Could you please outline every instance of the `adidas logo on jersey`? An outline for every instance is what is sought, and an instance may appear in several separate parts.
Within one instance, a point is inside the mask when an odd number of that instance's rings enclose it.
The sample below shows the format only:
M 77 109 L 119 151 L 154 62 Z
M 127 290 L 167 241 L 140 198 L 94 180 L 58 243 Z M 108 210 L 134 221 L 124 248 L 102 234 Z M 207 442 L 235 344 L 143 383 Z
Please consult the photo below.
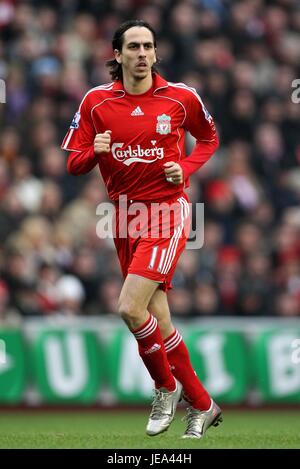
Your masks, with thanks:
M 131 114 L 131 116 L 139 116 L 144 115 L 144 114 L 140 107 L 138 105 L 138 108 L 137 106 Z

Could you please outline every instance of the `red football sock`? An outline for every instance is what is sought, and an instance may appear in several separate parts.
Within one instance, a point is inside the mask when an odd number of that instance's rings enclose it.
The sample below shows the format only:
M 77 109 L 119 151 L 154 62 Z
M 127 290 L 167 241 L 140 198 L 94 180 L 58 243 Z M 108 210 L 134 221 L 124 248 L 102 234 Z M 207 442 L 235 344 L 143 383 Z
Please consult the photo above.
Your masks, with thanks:
M 173 374 L 176 378 L 183 385 L 184 395 L 194 408 L 201 410 L 208 410 L 211 404 L 211 398 L 199 380 L 192 366 L 190 359 L 188 350 L 182 339 L 182 337 L 176 329 L 171 335 L 164 340 L 165 349 L 167 353 L 167 357 Z
M 164 346 L 163 340 L 155 317 L 150 314 L 150 316 L 146 322 L 136 330 L 132 331 L 138 343 L 139 353 L 154 382 L 157 389 L 164 387 L 169 391 L 174 391 L 176 387 L 176 383 L 169 364 Z

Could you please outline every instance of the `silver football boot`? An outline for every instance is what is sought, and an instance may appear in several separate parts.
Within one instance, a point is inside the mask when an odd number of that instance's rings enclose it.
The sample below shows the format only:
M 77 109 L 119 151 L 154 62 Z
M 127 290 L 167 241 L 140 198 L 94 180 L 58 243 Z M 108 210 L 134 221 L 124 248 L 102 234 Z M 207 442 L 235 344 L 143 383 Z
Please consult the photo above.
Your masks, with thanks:
M 210 426 L 218 426 L 223 420 L 221 409 L 218 406 L 212 399 L 210 408 L 206 411 L 202 411 L 195 409 L 192 407 L 187 407 L 187 416 L 183 419 L 187 421 L 187 428 L 182 438 L 202 438 L 207 430 Z
M 181 397 L 182 389 L 182 385 L 176 379 L 176 389 L 172 392 L 167 391 L 165 388 L 156 389 L 154 390 L 155 394 L 152 404 L 152 408 L 146 429 L 146 434 L 150 436 L 154 436 L 159 434 L 167 430 L 172 421 L 173 421 L 177 405 Z

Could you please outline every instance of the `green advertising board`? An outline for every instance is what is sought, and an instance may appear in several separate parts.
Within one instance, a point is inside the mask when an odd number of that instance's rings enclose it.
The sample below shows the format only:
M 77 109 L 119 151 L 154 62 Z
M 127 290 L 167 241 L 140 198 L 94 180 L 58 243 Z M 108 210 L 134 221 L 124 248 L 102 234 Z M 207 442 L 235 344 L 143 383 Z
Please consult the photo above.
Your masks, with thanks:
M 38 403 L 69 404 L 92 404 L 99 403 L 132 404 L 149 403 L 152 395 L 153 382 L 138 352 L 138 345 L 134 337 L 125 327 L 101 328 L 97 323 L 89 328 L 65 326 L 57 328 L 47 326 L 34 328 L 29 334 L 23 330 L 0 330 L 0 404 L 15 404 L 32 400 L 32 396 L 36 396 Z M 219 404 L 240 404 L 255 399 L 261 403 L 300 403 L 300 328 L 254 328 L 250 331 L 230 330 L 211 327 L 184 327 L 182 332 L 195 370 L 202 383 Z
M 47 329 L 40 332 L 33 344 L 33 351 L 32 358 L 35 372 L 36 384 L 41 395 L 46 402 L 53 403 L 80 403 L 87 404 L 95 402 L 100 388 L 101 372 L 103 368 L 103 361 L 101 364 L 101 351 L 98 339 L 94 332 L 86 331 L 56 330 Z
M 253 360 L 256 364 L 256 375 L 257 385 L 261 393 L 263 400 L 270 402 L 300 402 L 300 330 L 296 331 L 269 330 L 261 332 L 256 339 L 253 350 Z
M 15 404 L 23 400 L 23 395 L 26 383 L 26 372 L 25 349 L 22 333 L 18 330 L 0 330 L 0 403 L 10 403 Z

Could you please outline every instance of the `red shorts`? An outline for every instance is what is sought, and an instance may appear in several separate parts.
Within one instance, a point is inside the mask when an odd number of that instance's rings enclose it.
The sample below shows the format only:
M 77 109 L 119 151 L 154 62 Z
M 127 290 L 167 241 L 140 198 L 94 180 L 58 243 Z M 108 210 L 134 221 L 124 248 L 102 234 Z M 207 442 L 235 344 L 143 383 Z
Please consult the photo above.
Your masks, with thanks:
M 116 205 L 115 229 L 114 240 L 124 278 L 129 274 L 135 274 L 155 281 L 161 284 L 159 288 L 165 291 L 171 288 L 171 280 L 176 268 L 177 262 L 184 248 L 189 235 L 190 225 L 190 212 L 187 195 L 183 193 L 180 197 L 159 203 L 143 203 L 132 201 L 123 206 Z

